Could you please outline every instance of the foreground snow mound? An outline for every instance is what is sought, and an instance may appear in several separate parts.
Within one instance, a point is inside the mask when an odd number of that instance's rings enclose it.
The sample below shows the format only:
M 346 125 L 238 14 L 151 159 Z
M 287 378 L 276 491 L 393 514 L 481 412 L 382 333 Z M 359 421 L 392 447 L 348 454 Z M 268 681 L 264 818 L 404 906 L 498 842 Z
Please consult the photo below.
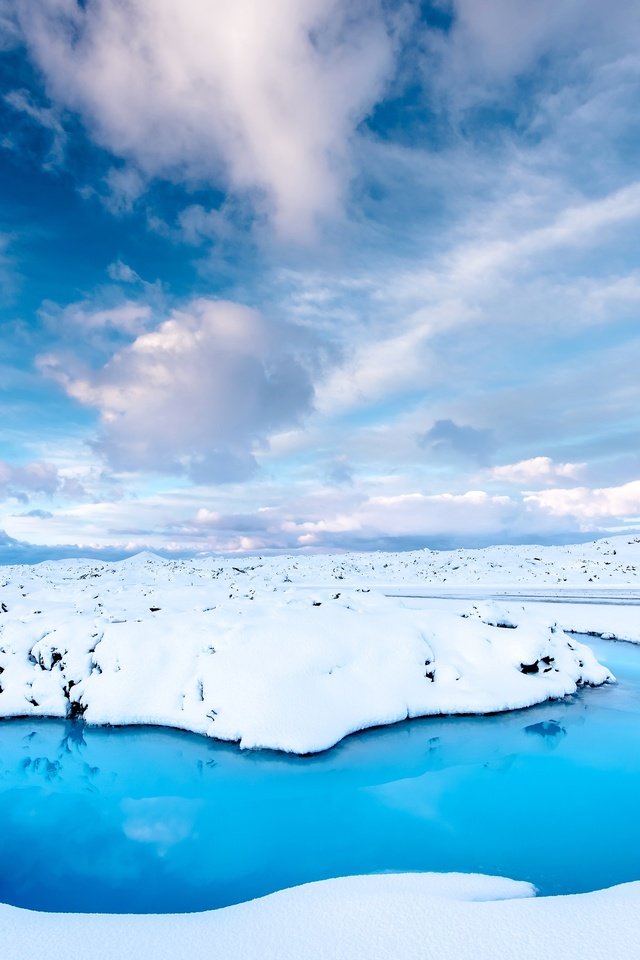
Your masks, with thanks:
M 0 934 L 3 960 L 24 960 L 27 956 L 49 960 L 66 960 L 80 943 L 82 960 L 186 960 L 391 960 L 577 960 L 634 960 L 640 938 L 640 883 L 632 883 L 593 893 L 536 899 L 530 884 L 497 878 L 468 875 L 402 874 L 345 878 L 314 883 L 284 891 L 251 902 L 200 914 L 139 916 L 46 914 L 0 905 Z
M 163 579 L 161 591 L 139 579 L 145 567 L 157 568 L 156 560 L 145 558 L 136 564 L 127 561 L 125 574 L 96 586 L 105 573 L 68 569 L 65 579 L 37 596 L 25 589 L 12 597 L 0 619 L 0 716 L 82 716 L 91 724 L 166 724 L 249 746 L 304 753 L 327 749 L 352 731 L 423 715 L 491 712 L 518 708 L 574 693 L 579 685 L 603 683 L 613 678 L 586 647 L 521 609 L 517 623 L 508 622 L 493 606 L 472 615 L 404 608 L 402 601 L 364 590 L 346 592 L 251 589 L 242 593 L 214 583 L 185 582 L 185 578 Z M 132 565 L 137 579 L 130 583 Z

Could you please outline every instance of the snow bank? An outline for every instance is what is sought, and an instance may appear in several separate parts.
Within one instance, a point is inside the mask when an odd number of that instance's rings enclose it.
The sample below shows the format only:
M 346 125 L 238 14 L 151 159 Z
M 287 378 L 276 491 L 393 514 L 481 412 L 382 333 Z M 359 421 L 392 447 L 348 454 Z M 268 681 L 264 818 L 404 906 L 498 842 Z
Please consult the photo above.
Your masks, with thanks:
M 439 610 L 410 610 L 400 601 L 369 590 L 303 590 L 268 580 L 244 582 L 244 570 L 231 582 L 210 566 L 185 562 L 176 565 L 146 555 L 114 565 L 52 564 L 33 569 L 15 568 L 0 592 L 7 610 L 0 615 L 0 716 L 82 716 L 91 724 L 165 724 L 248 746 L 306 753 L 327 749 L 350 732 L 411 717 L 437 714 L 482 713 L 520 708 L 575 692 L 579 684 L 602 684 L 612 678 L 587 649 L 532 613 L 520 610 L 517 622 L 506 625 L 500 610 L 489 607 L 477 617 Z
M 588 602 L 554 603 L 536 602 L 536 615 L 548 622 L 555 621 L 560 628 L 569 632 L 599 636 L 611 640 L 620 640 L 640 644 L 640 604 L 600 603 L 593 599 Z
M 633 595 L 625 602 L 622 597 L 618 601 L 603 599 L 599 596 L 578 595 L 572 598 L 554 599 L 544 594 L 535 596 L 514 594 L 488 600 L 477 592 L 467 598 L 455 593 L 436 597 L 422 596 L 417 592 L 409 596 L 399 596 L 405 608 L 417 610 L 436 610 L 454 612 L 463 616 L 486 617 L 493 623 L 497 614 L 507 621 L 517 622 L 529 612 L 539 621 L 551 625 L 564 632 L 640 644 L 640 603 Z
M 631 883 L 588 894 L 535 899 L 531 885 L 503 879 L 470 875 L 402 874 L 344 878 L 319 882 L 279 892 L 259 900 L 201 914 L 138 916 L 45 914 L 0 905 L 0 936 L 3 960 L 25 960 L 26 956 L 47 960 L 65 960 L 79 951 L 84 960 L 248 960 L 386 960 L 400 956 L 404 960 L 515 960 L 631 960 L 636 957 L 640 933 L 640 883 Z

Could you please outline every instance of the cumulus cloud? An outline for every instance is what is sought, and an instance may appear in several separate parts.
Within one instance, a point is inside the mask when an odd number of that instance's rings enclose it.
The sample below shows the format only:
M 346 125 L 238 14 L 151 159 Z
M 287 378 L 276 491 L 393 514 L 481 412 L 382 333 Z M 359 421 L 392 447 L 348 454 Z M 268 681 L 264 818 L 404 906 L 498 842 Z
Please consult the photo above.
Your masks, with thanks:
M 586 463 L 555 463 L 551 458 L 544 456 L 539 456 L 514 463 L 497 466 L 487 471 L 488 477 L 499 482 L 518 485 L 525 487 L 532 486 L 546 486 L 563 479 L 572 480 L 579 478 L 586 468 Z
M 78 113 L 96 142 L 127 163 L 126 199 L 136 196 L 129 181 L 134 175 L 213 184 L 266 200 L 266 209 L 282 234 L 304 234 L 317 216 L 338 210 L 349 174 L 349 145 L 355 129 L 379 96 L 392 65 L 393 43 L 380 0 L 270 0 L 237 0 L 233 3 L 187 0 L 177 5 L 173 0 L 97 0 L 87 5 L 63 0 L 16 0 L 20 26 L 32 59 L 44 76 L 47 90 L 54 103 Z
M 615 518 L 627 520 L 640 518 L 640 480 L 635 480 L 622 485 L 600 488 L 579 487 L 567 489 L 553 489 L 529 494 L 524 498 L 527 503 L 535 505 L 545 512 L 557 517 L 569 516 L 582 521 L 590 522 Z
M 253 309 L 231 302 L 199 298 L 172 313 L 169 318 L 116 351 L 102 368 L 93 370 L 52 353 L 39 358 L 40 369 L 61 384 L 70 397 L 101 412 L 101 434 L 95 446 L 117 470 L 146 470 L 189 475 L 195 482 L 224 482 L 245 479 L 257 468 L 253 449 L 270 431 L 295 422 L 311 409 L 314 394 L 313 379 L 319 370 L 319 355 L 311 333 L 282 322 L 275 323 Z
M 265 532 L 245 520 L 245 530 L 250 530 L 261 545 L 276 544 L 286 547 L 325 549 L 338 547 L 357 548 L 362 546 L 399 547 L 426 545 L 467 545 L 494 542 L 518 542 L 539 538 L 543 540 L 569 540 L 586 532 L 601 533 L 620 525 L 637 526 L 640 518 L 640 480 L 618 487 L 595 489 L 584 488 L 546 490 L 534 493 L 498 495 L 482 490 L 471 490 L 461 493 L 428 493 L 417 491 L 388 495 L 370 495 L 351 491 L 345 496 L 327 499 L 308 497 L 260 514 L 262 524 L 267 523 Z
M 366 496 L 355 502 L 335 503 L 333 509 L 318 512 L 310 498 L 296 510 L 300 515 L 306 506 L 307 516 L 286 516 L 286 507 L 269 513 L 271 542 L 277 541 L 277 533 L 286 535 L 290 546 L 323 548 L 380 544 L 412 545 L 447 543 L 451 545 L 469 543 L 521 541 L 533 538 L 565 540 L 588 531 L 605 532 L 612 519 L 636 525 L 640 516 L 640 480 L 616 488 L 597 489 L 547 490 L 533 494 L 495 495 L 482 490 L 473 490 L 462 493 L 434 493 L 412 492 L 388 496 Z

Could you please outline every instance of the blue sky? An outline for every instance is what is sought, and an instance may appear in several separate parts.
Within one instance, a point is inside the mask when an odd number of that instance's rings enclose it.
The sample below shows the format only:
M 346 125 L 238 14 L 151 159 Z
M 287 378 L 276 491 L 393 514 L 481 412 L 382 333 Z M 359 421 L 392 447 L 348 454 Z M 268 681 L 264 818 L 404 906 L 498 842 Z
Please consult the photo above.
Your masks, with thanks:
M 176 552 L 399 548 L 532 541 L 557 542 L 640 528 L 640 354 L 639 3 L 626 0 L 440 0 L 430 3 L 372 0 L 238 0 L 232 5 L 204 0 L 85 0 L 0 0 L 0 313 L 2 328 L 0 363 L 0 555 L 7 560 L 101 551 L 111 556 L 146 548 Z

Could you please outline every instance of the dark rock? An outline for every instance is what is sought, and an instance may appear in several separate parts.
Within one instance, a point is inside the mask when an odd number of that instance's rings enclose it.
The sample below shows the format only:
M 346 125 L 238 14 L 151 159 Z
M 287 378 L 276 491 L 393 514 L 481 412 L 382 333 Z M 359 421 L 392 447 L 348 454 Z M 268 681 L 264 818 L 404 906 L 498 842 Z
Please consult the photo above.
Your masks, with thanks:
M 76 720 L 82 718 L 88 706 L 78 701 L 70 701 L 67 713 L 68 720 Z
M 537 659 L 534 663 L 528 664 L 521 663 L 519 670 L 524 674 L 537 674 L 539 671 L 539 662 Z

